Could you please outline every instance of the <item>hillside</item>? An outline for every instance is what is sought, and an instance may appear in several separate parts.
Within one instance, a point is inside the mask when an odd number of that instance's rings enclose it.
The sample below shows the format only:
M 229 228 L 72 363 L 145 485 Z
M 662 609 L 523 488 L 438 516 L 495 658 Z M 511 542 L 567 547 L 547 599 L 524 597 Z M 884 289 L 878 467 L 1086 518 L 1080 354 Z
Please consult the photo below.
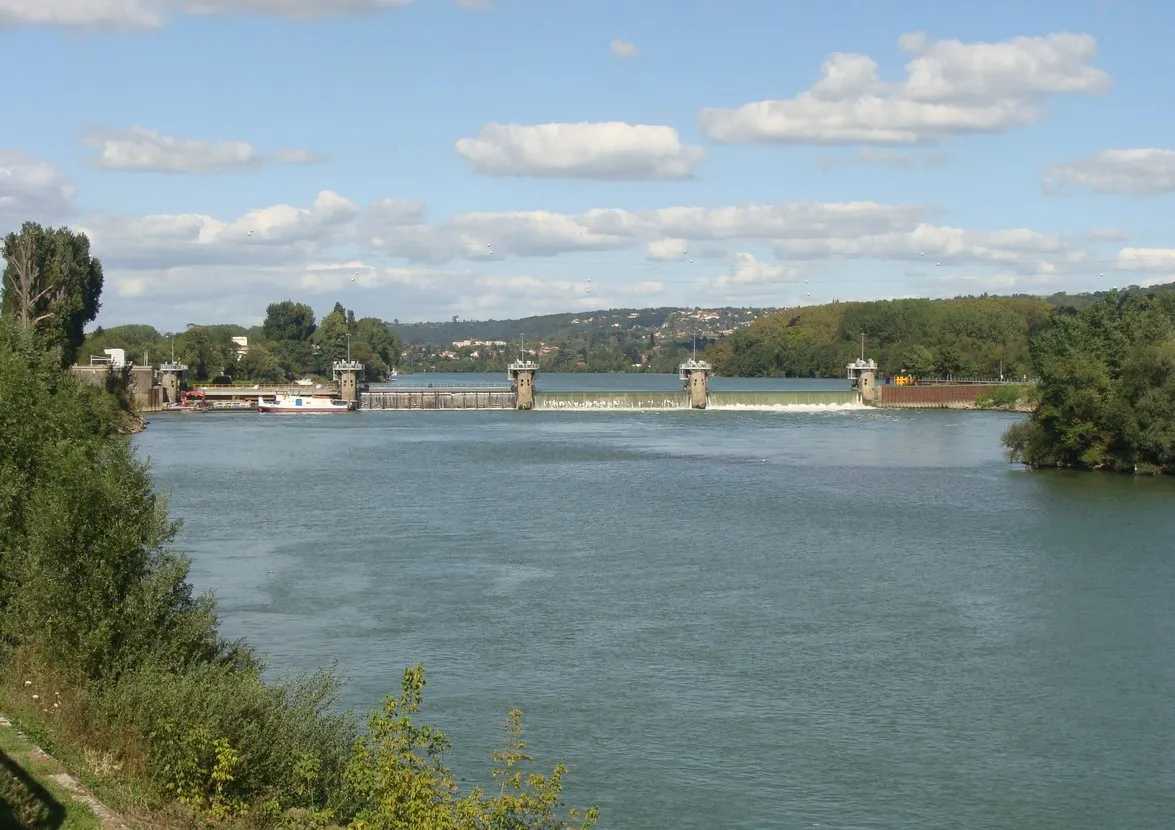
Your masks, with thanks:
M 476 321 L 455 319 L 443 322 L 403 323 L 393 322 L 388 327 L 406 343 L 442 345 L 468 340 L 516 342 L 522 335 L 534 340 L 571 339 L 581 338 L 591 331 L 599 329 L 618 329 L 626 332 L 636 330 L 645 332 L 672 328 L 692 331 L 703 337 L 715 338 L 725 331 L 736 328 L 775 311 L 768 308 L 738 308 L 692 309 L 673 307 L 655 308 L 627 308 L 552 314 L 517 319 Z M 705 320 L 696 319 L 703 310 L 705 314 Z

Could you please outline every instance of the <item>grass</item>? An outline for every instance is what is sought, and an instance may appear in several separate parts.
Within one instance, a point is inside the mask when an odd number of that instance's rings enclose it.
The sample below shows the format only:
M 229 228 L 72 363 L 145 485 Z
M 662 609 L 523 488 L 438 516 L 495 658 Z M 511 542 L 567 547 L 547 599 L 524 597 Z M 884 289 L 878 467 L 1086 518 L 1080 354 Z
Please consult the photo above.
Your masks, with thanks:
M 49 759 L 34 757 L 34 746 L 12 728 L 0 726 L 0 827 L 10 828 L 78 830 L 101 830 L 102 824 L 85 805 L 72 801 L 68 791 L 49 780 L 49 776 L 62 770 Z

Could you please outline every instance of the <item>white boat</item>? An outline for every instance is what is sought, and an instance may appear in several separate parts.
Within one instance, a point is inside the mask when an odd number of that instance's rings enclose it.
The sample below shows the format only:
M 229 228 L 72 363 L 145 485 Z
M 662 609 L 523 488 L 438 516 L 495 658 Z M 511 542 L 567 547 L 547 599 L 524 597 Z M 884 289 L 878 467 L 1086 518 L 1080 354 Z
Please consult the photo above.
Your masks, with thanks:
M 314 381 L 310 378 L 303 378 L 294 381 L 294 384 L 300 386 L 314 386 Z
M 350 411 L 349 405 L 344 400 L 308 395 L 289 395 L 282 393 L 277 393 L 273 401 L 268 401 L 262 398 L 258 398 L 257 411 L 263 413 L 302 414 L 344 413 Z

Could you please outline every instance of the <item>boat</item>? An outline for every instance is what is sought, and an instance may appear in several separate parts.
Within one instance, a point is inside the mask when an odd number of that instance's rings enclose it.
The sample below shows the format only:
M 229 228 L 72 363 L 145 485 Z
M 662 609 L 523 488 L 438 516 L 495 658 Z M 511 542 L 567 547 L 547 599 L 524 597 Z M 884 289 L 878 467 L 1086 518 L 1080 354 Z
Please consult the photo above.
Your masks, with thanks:
M 310 414 L 343 413 L 350 411 L 350 407 L 346 401 L 327 397 L 295 394 L 291 395 L 278 392 L 273 400 L 269 401 L 259 397 L 257 404 L 257 411 L 263 413 L 296 414 Z
M 293 384 L 300 386 L 314 386 L 314 381 L 310 378 L 300 378 L 302 379 L 295 380 Z

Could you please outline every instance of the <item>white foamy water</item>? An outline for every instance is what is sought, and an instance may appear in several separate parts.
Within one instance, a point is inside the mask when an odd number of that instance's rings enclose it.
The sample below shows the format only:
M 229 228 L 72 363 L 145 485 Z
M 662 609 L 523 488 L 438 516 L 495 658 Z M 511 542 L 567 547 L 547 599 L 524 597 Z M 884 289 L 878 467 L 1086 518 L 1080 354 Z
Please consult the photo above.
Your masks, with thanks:
M 858 402 L 831 404 L 741 404 L 709 405 L 707 410 L 726 411 L 773 412 L 808 413 L 870 410 L 875 409 Z

